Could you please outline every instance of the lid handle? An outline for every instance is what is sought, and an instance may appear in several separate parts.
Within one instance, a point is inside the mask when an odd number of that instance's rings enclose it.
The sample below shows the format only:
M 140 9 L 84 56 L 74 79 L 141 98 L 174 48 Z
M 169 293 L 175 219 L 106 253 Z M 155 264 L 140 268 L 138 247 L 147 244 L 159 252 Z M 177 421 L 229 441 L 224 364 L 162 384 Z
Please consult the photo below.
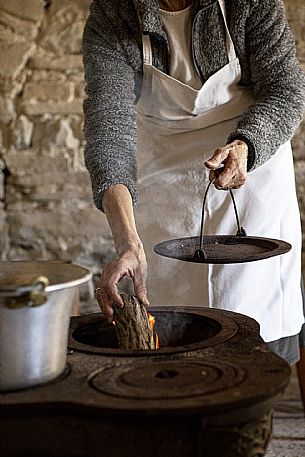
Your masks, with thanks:
M 196 250 L 194 255 L 196 259 L 204 259 L 207 257 L 206 256 L 203 249 L 203 230 L 204 224 L 205 206 L 209 189 L 214 180 L 213 180 L 211 181 L 210 181 L 206 189 L 204 196 L 202 208 L 201 224 L 200 233 L 200 245 L 199 249 Z M 236 220 L 237 226 L 237 231 L 236 236 L 247 236 L 246 230 L 241 226 L 240 225 L 238 213 L 236 203 L 231 189 L 229 189 L 229 191 L 232 201 Z
M 5 297 L 5 305 L 9 308 L 18 308 L 26 306 L 31 307 L 39 306 L 45 303 L 47 300 L 45 289 L 49 284 L 48 278 L 44 276 L 38 276 L 32 283 L 28 285 L 16 286 L 8 285 L 10 286 L 0 286 L 0 297 Z

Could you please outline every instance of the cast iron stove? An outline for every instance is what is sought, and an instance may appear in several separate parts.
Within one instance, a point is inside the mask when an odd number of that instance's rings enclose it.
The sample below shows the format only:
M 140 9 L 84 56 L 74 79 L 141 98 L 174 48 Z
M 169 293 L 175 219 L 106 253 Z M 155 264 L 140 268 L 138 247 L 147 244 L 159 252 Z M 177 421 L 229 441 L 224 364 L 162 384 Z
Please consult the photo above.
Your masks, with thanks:
M 122 351 L 118 348 L 114 326 L 106 322 L 100 313 L 71 319 L 67 368 L 60 378 L 51 383 L 22 391 L 1 394 L 2 449 L 6 457 L 163 457 L 251 457 L 264 455 L 270 432 L 270 413 L 278 397 L 288 383 L 290 370 L 284 361 L 270 352 L 259 336 L 259 327 L 255 321 L 242 315 L 221 310 L 172 307 L 151 309 L 156 318 L 156 330 L 159 335 L 161 348 L 157 351 Z

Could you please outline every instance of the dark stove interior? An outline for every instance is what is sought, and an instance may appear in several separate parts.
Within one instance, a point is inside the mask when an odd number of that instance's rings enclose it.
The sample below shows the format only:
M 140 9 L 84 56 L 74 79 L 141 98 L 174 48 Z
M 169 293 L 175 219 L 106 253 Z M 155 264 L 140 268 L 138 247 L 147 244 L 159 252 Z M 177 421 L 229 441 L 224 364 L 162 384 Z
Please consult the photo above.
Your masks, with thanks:
M 185 351 L 186 348 L 199 346 L 203 347 L 206 343 L 211 344 L 211 339 L 222 337 L 227 336 L 227 330 L 219 321 L 212 318 L 191 313 L 154 310 L 152 313 L 156 318 L 155 331 L 158 335 L 160 344 L 160 348 L 157 353 L 168 352 L 176 352 Z M 70 336 L 69 347 L 87 352 L 91 352 L 106 353 L 110 352 L 130 355 L 131 351 L 122 351 L 119 349 L 118 342 L 116 335 L 115 325 L 106 321 L 100 313 L 93 317 L 83 318 L 81 323 L 72 326 Z M 143 355 L 143 353 L 154 353 L 157 351 L 137 351 L 134 355 Z M 230 336 L 234 335 L 237 329 L 231 327 Z

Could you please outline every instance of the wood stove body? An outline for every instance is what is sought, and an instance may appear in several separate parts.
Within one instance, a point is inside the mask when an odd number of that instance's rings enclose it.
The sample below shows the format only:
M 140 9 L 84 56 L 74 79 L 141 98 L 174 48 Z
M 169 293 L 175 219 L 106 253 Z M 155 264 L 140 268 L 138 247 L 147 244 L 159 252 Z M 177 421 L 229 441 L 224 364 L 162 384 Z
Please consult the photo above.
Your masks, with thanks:
M 117 347 L 114 325 L 106 323 L 101 314 L 72 318 L 69 343 L 68 364 L 64 373 L 54 382 L 22 391 L 0 394 L 2 431 L 1 446 L 6 457 L 147 457 L 255 457 L 264 455 L 271 430 L 271 411 L 289 381 L 290 369 L 284 361 L 269 351 L 259 335 L 259 326 L 255 321 L 242 315 L 226 311 L 200 308 L 158 307 L 150 311 L 155 315 L 161 348 L 157 351 L 134 352 L 120 351 Z

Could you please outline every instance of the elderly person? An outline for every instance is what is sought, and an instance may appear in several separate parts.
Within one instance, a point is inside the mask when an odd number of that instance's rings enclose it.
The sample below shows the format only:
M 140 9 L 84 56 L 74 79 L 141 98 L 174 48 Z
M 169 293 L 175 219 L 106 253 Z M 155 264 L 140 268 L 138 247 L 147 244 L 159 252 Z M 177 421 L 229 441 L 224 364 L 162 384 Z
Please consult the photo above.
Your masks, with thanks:
M 285 18 L 283 0 L 94 0 L 84 33 L 83 52 L 88 96 L 84 103 L 86 148 L 85 159 L 91 178 L 95 204 L 106 215 L 112 231 L 117 255 L 104 269 L 97 291 L 97 298 L 107 318 L 112 320 L 112 302 L 124 306 L 116 285 L 126 276 L 132 279 L 135 293 L 144 304 L 148 305 L 147 288 L 151 304 L 158 305 L 210 306 L 240 312 L 256 319 L 260 323 L 262 338 L 291 364 L 298 360 L 297 336 L 304 321 L 300 285 L 301 269 L 301 228 L 295 188 L 292 154 L 289 140 L 302 117 L 304 106 L 305 78 L 296 61 L 294 43 Z M 209 179 L 214 181 L 215 189 L 208 198 L 206 232 L 213 234 L 235 234 L 236 228 L 229 193 L 221 190 L 234 189 L 240 217 L 249 235 L 284 239 L 293 245 L 292 251 L 286 255 L 248 264 L 222 265 L 191 264 L 162 258 L 153 253 L 153 245 L 165 239 L 197 235 L 199 228 L 203 192 Z

